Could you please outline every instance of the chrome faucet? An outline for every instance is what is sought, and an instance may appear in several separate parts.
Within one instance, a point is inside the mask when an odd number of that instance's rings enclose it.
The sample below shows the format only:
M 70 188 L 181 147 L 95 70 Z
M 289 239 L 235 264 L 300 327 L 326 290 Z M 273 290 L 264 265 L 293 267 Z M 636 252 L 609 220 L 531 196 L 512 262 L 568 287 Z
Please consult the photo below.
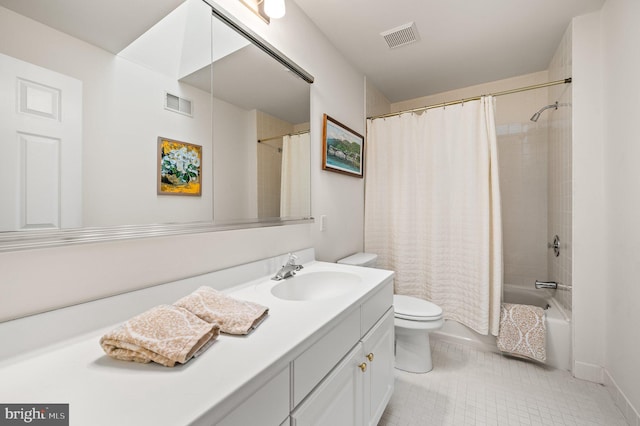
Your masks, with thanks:
M 538 289 L 556 289 L 559 287 L 558 286 L 557 282 L 549 281 L 540 281 L 536 280 L 535 284 L 535 288 Z
M 295 263 L 297 256 L 289 252 L 289 257 L 287 263 L 280 268 L 272 279 L 277 281 L 285 279 L 294 276 L 297 271 L 303 269 L 303 265 L 296 265 Z

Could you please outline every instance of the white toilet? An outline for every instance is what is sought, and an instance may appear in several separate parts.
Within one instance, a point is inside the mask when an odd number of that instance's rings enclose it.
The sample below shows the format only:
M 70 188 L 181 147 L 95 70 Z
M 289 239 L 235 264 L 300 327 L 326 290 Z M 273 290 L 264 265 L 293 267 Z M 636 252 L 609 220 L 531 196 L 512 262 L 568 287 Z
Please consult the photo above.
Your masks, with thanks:
M 440 329 L 444 324 L 442 308 L 431 302 L 411 296 L 399 295 L 394 295 L 395 354 L 395 367 L 401 370 L 416 373 L 425 373 L 432 370 L 432 363 L 429 339 L 429 332 Z M 368 267 L 374 267 L 378 255 L 367 253 L 357 253 L 346 258 L 339 260 L 338 263 Z

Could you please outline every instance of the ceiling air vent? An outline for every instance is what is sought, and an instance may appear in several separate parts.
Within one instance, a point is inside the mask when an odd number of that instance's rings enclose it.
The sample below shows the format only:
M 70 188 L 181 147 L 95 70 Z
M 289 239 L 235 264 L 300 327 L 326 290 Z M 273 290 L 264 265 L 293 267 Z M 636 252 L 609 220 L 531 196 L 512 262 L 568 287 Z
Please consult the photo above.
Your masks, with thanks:
M 415 22 L 411 22 L 381 33 L 389 48 L 395 48 L 419 41 L 419 36 Z
M 192 116 L 192 102 L 189 100 L 169 93 L 165 93 L 165 109 L 188 116 Z

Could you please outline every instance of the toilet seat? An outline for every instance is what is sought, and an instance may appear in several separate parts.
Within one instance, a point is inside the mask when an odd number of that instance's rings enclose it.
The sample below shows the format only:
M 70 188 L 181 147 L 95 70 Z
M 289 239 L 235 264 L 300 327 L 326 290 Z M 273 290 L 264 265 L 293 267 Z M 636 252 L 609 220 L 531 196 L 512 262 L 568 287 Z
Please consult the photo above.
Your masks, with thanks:
M 395 317 L 399 319 L 424 322 L 431 321 L 437 321 L 441 319 L 443 311 L 441 307 L 431 302 L 411 296 L 401 295 L 394 295 L 394 301 Z

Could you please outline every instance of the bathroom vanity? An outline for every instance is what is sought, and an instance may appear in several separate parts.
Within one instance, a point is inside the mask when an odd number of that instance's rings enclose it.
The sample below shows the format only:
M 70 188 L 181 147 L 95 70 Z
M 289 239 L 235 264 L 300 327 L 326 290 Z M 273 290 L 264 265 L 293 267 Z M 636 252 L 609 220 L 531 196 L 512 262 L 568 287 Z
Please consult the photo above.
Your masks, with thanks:
M 69 403 L 71 425 L 151 424 L 156 425 L 299 425 L 322 424 L 376 425 L 393 391 L 393 272 L 313 261 L 313 249 L 297 252 L 304 267 L 295 277 L 280 282 L 269 279 L 286 260 L 286 255 L 265 260 L 0 324 L 0 403 Z M 241 299 L 253 301 L 270 307 L 269 317 L 248 336 L 223 335 L 202 355 L 174 368 L 115 360 L 106 356 L 97 342 L 104 333 L 135 315 L 161 303 L 171 303 L 202 285 L 207 285 Z

